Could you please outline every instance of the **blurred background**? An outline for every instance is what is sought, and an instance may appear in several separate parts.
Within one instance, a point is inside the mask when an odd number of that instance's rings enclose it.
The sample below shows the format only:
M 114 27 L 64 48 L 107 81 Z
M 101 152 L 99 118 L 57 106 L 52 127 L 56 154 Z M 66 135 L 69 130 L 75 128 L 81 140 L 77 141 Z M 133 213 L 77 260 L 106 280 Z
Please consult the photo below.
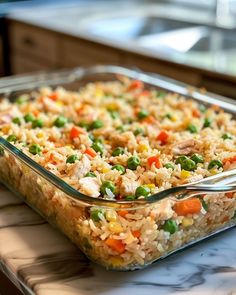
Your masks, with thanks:
M 99 64 L 116 64 L 140 70 L 157 73 L 199 87 L 203 87 L 210 91 L 234 98 L 236 98 L 236 1 L 231 0 L 166 0 L 160 1 L 142 0 L 86 0 L 48 1 L 44 0 L 6 1 L 0 1 L 0 76 L 52 70 Z

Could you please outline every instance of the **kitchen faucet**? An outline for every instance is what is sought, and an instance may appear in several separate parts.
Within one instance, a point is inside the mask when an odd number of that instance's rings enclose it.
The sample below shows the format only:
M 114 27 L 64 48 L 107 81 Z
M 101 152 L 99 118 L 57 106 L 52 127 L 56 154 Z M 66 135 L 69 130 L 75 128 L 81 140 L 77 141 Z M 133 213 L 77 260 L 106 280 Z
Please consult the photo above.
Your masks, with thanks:
M 213 9 L 214 15 L 214 22 L 216 26 L 218 26 L 226 28 L 235 28 L 236 26 L 236 24 L 234 20 L 232 15 L 230 13 L 230 0 L 214 0 L 214 5 Z

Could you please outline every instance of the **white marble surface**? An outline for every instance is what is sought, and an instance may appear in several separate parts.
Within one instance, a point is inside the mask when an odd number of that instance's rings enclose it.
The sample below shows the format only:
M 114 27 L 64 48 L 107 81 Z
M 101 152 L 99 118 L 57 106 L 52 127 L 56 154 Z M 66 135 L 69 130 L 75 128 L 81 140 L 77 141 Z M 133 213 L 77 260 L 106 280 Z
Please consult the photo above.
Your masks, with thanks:
M 223 295 L 231 295 L 236 294 L 236 233 L 234 228 L 194 247 L 139 271 L 129 272 L 110 272 L 89 262 L 74 245 L 69 242 L 65 237 L 49 225 L 21 201 L 4 188 L 0 186 L 0 252 L 1 262 L 0 266 L 26 294 L 51 295 L 65 295 L 69 294 L 90 295 L 94 294 L 105 295 L 122 295 L 126 294 L 135 295 L 151 295 L 155 294 L 162 295 L 171 294 L 180 295 Z

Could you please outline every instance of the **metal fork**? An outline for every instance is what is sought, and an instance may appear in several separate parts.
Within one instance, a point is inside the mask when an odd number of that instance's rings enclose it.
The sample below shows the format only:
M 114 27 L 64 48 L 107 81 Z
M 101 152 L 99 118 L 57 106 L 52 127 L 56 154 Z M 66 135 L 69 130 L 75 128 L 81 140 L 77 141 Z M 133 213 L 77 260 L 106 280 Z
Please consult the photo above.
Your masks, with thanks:
M 214 193 L 219 192 L 217 193 L 231 192 L 236 191 L 236 169 L 226 171 L 209 177 L 205 179 L 199 181 L 184 185 L 170 188 L 157 193 L 153 195 L 146 199 L 146 201 L 152 203 L 156 201 L 161 200 L 167 197 L 172 196 L 178 199 L 187 198 L 194 195 L 199 195 L 207 193 Z

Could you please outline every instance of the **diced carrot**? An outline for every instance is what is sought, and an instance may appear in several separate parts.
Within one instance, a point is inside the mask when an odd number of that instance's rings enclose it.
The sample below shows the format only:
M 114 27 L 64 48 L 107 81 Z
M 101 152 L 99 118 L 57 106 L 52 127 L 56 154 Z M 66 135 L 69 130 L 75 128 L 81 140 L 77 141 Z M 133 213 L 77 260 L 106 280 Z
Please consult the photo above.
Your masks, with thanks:
M 169 136 L 169 134 L 164 130 L 162 130 L 158 135 L 156 139 L 162 143 L 160 144 L 166 144 L 168 140 Z
M 228 192 L 225 194 L 227 197 L 228 198 L 233 198 L 235 193 L 236 192 Z
M 83 129 L 79 127 L 73 126 L 70 132 L 70 138 L 72 139 L 76 138 L 82 134 L 85 134 L 86 133 L 84 129 L 83 131 Z
M 116 251 L 120 254 L 124 253 L 125 251 L 125 246 L 121 240 L 119 240 L 112 238 L 108 238 L 105 242 L 106 245 Z
M 224 216 L 221 221 L 221 223 L 225 223 L 225 222 L 229 221 L 230 217 L 229 219 L 229 216 Z
M 141 107 L 134 107 L 133 110 L 134 115 L 136 118 L 141 109 L 139 108 Z
M 197 198 L 192 198 L 190 199 L 189 199 L 177 202 L 174 206 L 174 209 L 177 214 L 177 215 L 181 216 L 185 216 L 189 214 L 196 214 L 200 212 L 202 207 L 201 201 Z
M 50 161 L 54 161 L 54 156 L 52 152 L 49 157 L 49 161 L 52 162 Z
M 161 162 L 159 157 L 157 156 L 151 156 L 153 157 L 149 157 L 147 160 L 149 167 L 151 167 L 154 162 L 156 168 L 160 168 L 161 166 Z
M 149 116 L 143 119 L 142 122 L 142 123 L 153 124 L 157 121 L 156 120 L 153 116 L 149 115 Z
M 142 91 L 139 95 L 139 97 L 144 96 L 149 96 L 150 95 L 150 91 L 146 90 Z
M 55 142 L 54 145 L 56 147 L 60 147 L 64 146 L 64 144 L 60 142 Z
M 79 114 L 84 110 L 84 105 L 82 104 L 76 108 L 76 113 Z
M 141 236 L 141 232 L 138 230 L 134 230 L 136 231 L 132 231 L 132 235 L 137 238 L 139 238 Z
M 144 86 L 142 81 L 138 80 L 133 80 L 128 87 L 128 89 L 126 90 L 130 91 L 138 89 L 142 89 L 143 87 Z
M 92 158 L 96 157 L 97 153 L 91 148 L 87 148 L 84 153 L 92 157 Z
M 120 210 L 116 213 L 118 213 L 118 215 L 122 216 L 120 217 L 125 217 L 128 213 L 128 211 L 126 210 Z
M 37 109 L 33 109 L 35 110 L 32 110 L 33 115 L 35 115 L 37 117 L 39 115 L 39 111 Z
M 43 103 L 43 102 L 45 98 L 45 96 L 40 96 L 36 99 L 40 102 Z
M 230 163 L 231 164 L 235 162 L 236 162 L 236 155 L 228 158 L 226 158 L 223 160 L 223 164 Z
M 200 118 L 201 117 L 201 113 L 198 109 L 194 109 L 192 112 L 193 117 Z
M 58 98 L 58 93 L 54 92 L 49 95 L 48 96 L 50 99 L 56 101 Z
M 211 106 L 211 110 L 212 109 L 215 111 L 220 111 L 221 109 L 222 108 L 218 105 L 214 104 Z

